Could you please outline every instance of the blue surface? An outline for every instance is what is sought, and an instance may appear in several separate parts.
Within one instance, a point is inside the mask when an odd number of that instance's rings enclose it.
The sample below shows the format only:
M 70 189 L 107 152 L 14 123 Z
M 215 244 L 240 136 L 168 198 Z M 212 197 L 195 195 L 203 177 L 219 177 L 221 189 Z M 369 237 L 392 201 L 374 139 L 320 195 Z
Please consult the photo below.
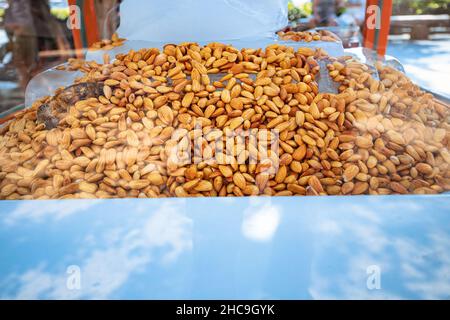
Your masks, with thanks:
M 412 81 L 420 86 L 450 99 L 450 86 L 447 84 L 450 77 L 450 38 L 446 39 L 415 41 L 390 41 L 387 50 L 387 54 L 395 57 L 401 62 L 405 69 L 407 75 Z
M 401 196 L 234 198 L 28 201 L 0 201 L 0 298 L 70 298 L 96 298 L 205 299 L 222 298 L 226 299 L 267 298 L 275 299 L 366 298 L 450 298 L 450 195 L 431 196 Z M 367 284 L 372 266 L 379 270 L 380 289 L 369 289 Z M 70 285 L 68 270 L 74 265 L 80 270 L 80 288 Z

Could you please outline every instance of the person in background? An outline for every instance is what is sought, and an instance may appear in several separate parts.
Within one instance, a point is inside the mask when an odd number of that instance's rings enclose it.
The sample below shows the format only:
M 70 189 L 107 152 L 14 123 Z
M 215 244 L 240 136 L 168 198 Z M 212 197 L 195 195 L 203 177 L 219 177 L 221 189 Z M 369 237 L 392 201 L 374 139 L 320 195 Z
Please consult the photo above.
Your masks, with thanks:
M 313 6 L 314 22 L 316 26 L 337 26 L 337 12 L 339 8 L 343 5 L 343 0 L 313 0 Z
M 100 39 L 110 39 L 113 33 L 115 33 L 120 23 L 120 4 L 123 0 L 95 0 L 95 9 L 97 20 L 98 27 L 100 34 Z
M 26 0 L 8 0 L 8 7 L 5 11 L 4 26 L 10 42 L 13 55 L 13 62 L 18 73 L 20 86 L 24 89 L 29 80 L 29 75 L 34 68 L 36 67 L 38 58 L 38 51 L 37 40 L 34 33 L 34 28 L 32 15 L 30 1 Z
M 13 56 L 13 62 L 18 73 L 20 86 L 24 89 L 31 78 L 38 72 L 50 66 L 58 63 L 67 59 L 67 53 L 70 48 L 69 42 L 61 24 L 51 13 L 48 0 L 8 0 L 8 7 L 5 12 L 4 26 L 11 44 Z M 51 53 L 46 56 L 41 56 L 42 52 Z
M 354 20 L 357 25 L 361 27 L 362 27 L 363 24 L 365 19 L 366 1 L 367 0 L 347 0 L 345 3 L 345 14 L 351 16 Z

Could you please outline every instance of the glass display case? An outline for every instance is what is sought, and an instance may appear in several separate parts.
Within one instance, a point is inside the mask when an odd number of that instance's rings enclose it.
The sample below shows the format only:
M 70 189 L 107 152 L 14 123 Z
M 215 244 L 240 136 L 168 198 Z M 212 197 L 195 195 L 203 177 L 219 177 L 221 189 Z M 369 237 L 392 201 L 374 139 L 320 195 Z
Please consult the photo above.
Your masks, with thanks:
M 50 299 L 75 298 L 228 299 L 382 298 L 447 299 L 450 286 L 448 271 L 450 191 L 450 90 L 445 80 L 450 77 L 449 1 L 312 1 L 258 0 L 184 1 L 16 0 L 0 2 L 0 262 L 0 298 Z M 72 289 L 65 280 L 73 271 L 83 274 L 83 285 Z M 369 281 L 373 272 L 382 273 L 383 287 Z

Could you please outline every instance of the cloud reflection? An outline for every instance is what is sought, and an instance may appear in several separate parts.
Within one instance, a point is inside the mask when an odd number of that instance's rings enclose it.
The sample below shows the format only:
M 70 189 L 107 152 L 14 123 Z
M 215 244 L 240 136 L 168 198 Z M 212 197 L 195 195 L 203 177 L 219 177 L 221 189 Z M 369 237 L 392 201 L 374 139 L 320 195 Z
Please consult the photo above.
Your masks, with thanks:
M 6 298 L 23 299 L 75 299 L 79 298 L 102 299 L 110 297 L 135 273 L 146 268 L 151 263 L 172 263 L 184 252 L 192 250 L 193 226 L 192 220 L 185 215 L 183 206 L 178 202 L 171 200 L 166 200 L 155 210 L 150 210 L 143 207 L 143 214 L 149 215 L 144 222 L 140 221 L 133 226 L 124 226 L 107 234 L 102 234 L 97 236 L 109 239 L 110 244 L 105 248 L 100 248 L 89 251 L 87 255 L 81 257 L 76 264 L 81 268 L 81 290 L 68 290 L 66 286 L 67 275 L 61 270 L 57 273 L 53 273 L 44 263 L 40 263 L 36 268 L 25 271 L 23 274 L 6 277 L 9 281 L 4 287 L 14 287 Z M 90 237 L 86 237 L 89 243 L 96 243 Z
M 311 283 L 308 290 L 311 296 L 316 299 L 399 299 L 406 296 L 421 299 L 448 299 L 450 295 L 450 236 L 439 228 L 427 228 L 433 232 L 410 234 L 411 227 L 408 227 L 408 221 L 418 228 L 417 221 L 432 223 L 423 215 L 425 211 L 417 201 L 411 205 L 382 198 L 383 204 L 376 203 L 379 199 L 371 200 L 373 205 L 338 205 L 333 208 L 333 214 L 320 214 L 311 223 L 317 235 L 316 252 L 311 269 Z M 366 268 L 372 265 L 380 266 L 381 273 L 381 290 L 369 290 L 366 286 L 367 275 Z M 394 215 L 401 210 L 404 214 L 405 221 L 400 223 Z M 328 261 L 333 261 L 334 265 L 332 274 L 326 266 Z
M 272 204 L 271 198 L 267 197 L 252 197 L 249 202 L 250 205 L 246 208 L 243 215 L 242 232 L 244 236 L 254 241 L 261 242 L 266 242 L 271 240 L 275 234 L 280 222 L 281 215 L 281 211 L 279 207 Z
M 22 220 L 31 220 L 34 222 L 41 222 L 48 218 L 59 220 L 75 213 L 79 213 L 88 209 L 93 206 L 98 204 L 104 200 L 78 200 L 63 200 L 45 201 L 18 201 L 17 207 L 9 213 L 4 216 L 4 223 L 8 225 L 14 224 Z M 40 202 L 43 204 L 41 206 L 36 204 Z

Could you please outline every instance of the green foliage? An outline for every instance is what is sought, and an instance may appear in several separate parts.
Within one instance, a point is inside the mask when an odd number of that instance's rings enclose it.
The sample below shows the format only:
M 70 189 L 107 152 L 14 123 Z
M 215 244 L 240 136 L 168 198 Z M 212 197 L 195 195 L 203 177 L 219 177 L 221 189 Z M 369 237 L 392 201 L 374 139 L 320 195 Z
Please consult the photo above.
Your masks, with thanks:
M 52 15 L 61 20 L 64 20 L 68 18 L 69 14 L 69 9 L 67 8 L 52 8 L 51 11 Z M 3 18 L 5 13 L 5 9 L 1 8 L 0 9 L 0 18 Z
M 69 9 L 67 8 L 52 8 L 51 11 L 52 15 L 53 15 L 57 18 L 61 20 L 64 20 L 68 18 L 69 14 Z
M 297 7 L 290 1 L 289 0 L 288 7 L 288 17 L 290 22 L 296 21 L 301 18 L 309 17 L 312 13 L 312 3 L 308 2 L 304 4 L 299 7 Z
M 393 15 L 403 15 L 426 14 L 448 14 L 450 11 L 450 0 L 393 0 Z

